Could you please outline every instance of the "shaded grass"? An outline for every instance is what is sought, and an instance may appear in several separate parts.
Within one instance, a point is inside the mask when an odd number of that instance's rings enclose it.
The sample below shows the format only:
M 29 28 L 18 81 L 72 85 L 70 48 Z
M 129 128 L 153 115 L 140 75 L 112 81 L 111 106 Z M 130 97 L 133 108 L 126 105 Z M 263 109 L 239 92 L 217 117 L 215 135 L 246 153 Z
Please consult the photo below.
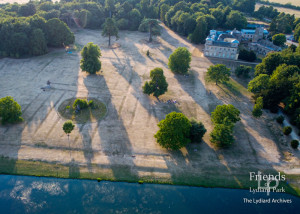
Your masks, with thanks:
M 101 119 L 106 115 L 107 109 L 105 104 L 98 100 L 94 98 L 90 98 L 89 100 L 93 100 L 94 104 L 95 107 L 89 107 L 85 109 L 80 110 L 79 113 L 75 113 L 75 109 L 73 109 L 73 105 L 74 101 L 78 98 L 71 98 L 62 102 L 58 109 L 58 111 L 62 117 L 66 119 L 75 121 L 77 123 L 95 122 Z M 70 108 L 68 109 L 65 107 L 69 106 Z
M 246 88 L 235 80 L 231 78 L 230 78 L 228 82 L 226 82 L 222 83 L 223 89 L 227 92 L 232 94 L 236 96 L 244 96 L 250 98 L 252 94 L 252 93 L 247 90 L 247 88 Z
M 71 163 L 68 165 L 49 163 L 39 161 L 21 160 L 15 160 L 4 157 L 0 157 L 0 174 L 11 174 L 20 175 L 53 177 L 62 178 L 85 179 L 103 181 L 101 180 L 110 181 L 118 181 L 140 183 L 170 184 L 175 185 L 200 186 L 203 187 L 216 187 L 240 189 L 250 189 L 248 187 L 257 188 L 257 181 L 250 181 L 248 172 L 253 171 L 257 173 L 258 169 L 253 169 L 231 168 L 230 172 L 222 170 L 217 167 L 211 167 L 204 169 L 201 173 L 199 172 L 187 171 L 177 172 L 171 175 L 171 178 L 150 176 L 136 176 L 134 173 L 130 172 L 131 168 L 122 166 L 111 166 L 108 168 L 96 164 L 92 164 L 93 172 L 89 172 L 86 167 Z M 300 196 L 300 190 L 298 186 L 293 184 L 300 180 L 300 175 L 286 175 L 288 182 L 280 182 L 279 187 L 277 188 L 283 187 L 287 193 Z M 276 170 L 259 170 L 265 174 L 277 174 Z

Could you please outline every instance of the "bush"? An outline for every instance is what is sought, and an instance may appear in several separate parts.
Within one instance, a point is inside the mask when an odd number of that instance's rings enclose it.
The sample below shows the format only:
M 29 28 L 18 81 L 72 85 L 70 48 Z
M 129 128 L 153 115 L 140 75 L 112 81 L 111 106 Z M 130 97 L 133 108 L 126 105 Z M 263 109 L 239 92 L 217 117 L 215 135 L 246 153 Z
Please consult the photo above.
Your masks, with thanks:
M 0 99 L 0 117 L 2 118 L 1 122 L 4 123 L 10 123 L 23 121 L 23 119 L 21 116 L 22 114 L 21 107 L 17 102 L 13 100 L 13 97 L 9 96 L 5 97 Z
M 179 47 L 170 55 L 168 65 L 172 72 L 177 73 L 183 74 L 187 73 L 189 68 L 190 68 L 191 57 L 191 53 L 189 52 L 187 48 L 183 47 Z
M 191 123 L 184 114 L 175 112 L 171 112 L 173 113 L 168 114 L 165 119 L 160 121 L 158 124 L 159 130 L 154 136 L 157 139 L 157 143 L 163 147 L 168 149 L 177 150 L 185 146 L 189 143 L 190 143 L 189 134 L 190 136 Z
M 276 119 L 276 120 L 279 124 L 283 124 L 284 119 L 285 120 L 284 116 L 280 115 L 282 116 L 278 116 Z
M 86 99 L 76 99 L 73 104 L 73 109 L 76 109 L 78 105 L 80 108 L 80 110 L 84 109 L 88 107 L 88 103 Z
M 206 132 L 207 131 L 202 123 L 203 122 L 197 122 L 196 120 L 192 120 L 190 121 L 192 126 L 191 125 L 190 134 L 190 138 L 192 142 L 201 142 L 201 141 L 203 137 Z
M 285 135 L 289 135 L 292 131 L 292 128 L 289 126 L 287 126 L 283 128 L 283 132 Z
M 95 102 L 92 100 L 91 99 L 88 103 L 88 105 L 89 107 L 94 108 L 95 106 Z
M 292 140 L 290 143 L 292 148 L 295 149 L 297 149 L 299 145 L 299 141 L 297 140 Z
M 258 118 L 259 117 L 262 115 L 262 110 L 260 108 L 254 107 L 253 112 L 252 110 L 252 114 L 253 116 Z
M 235 73 L 237 77 L 241 77 L 241 76 L 245 78 L 248 78 L 249 76 L 250 71 L 251 73 L 252 68 L 249 66 L 241 65 L 236 68 Z
M 150 52 L 151 51 L 147 50 L 146 54 L 149 58 L 150 54 Z

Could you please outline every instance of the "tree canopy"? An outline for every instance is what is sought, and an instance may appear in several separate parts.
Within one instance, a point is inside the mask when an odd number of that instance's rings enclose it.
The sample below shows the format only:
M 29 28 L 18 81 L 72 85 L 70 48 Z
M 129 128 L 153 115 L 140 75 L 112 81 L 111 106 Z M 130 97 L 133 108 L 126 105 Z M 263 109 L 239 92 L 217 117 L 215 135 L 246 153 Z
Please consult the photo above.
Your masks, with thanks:
M 22 115 L 21 106 L 15 101 L 14 101 L 13 97 L 9 96 L 5 97 L 0 99 L 0 118 L 2 118 L 1 122 L 4 124 L 5 123 L 10 123 L 22 121 L 24 119 L 20 116 Z
M 286 37 L 285 34 L 277 34 L 272 37 L 273 43 L 274 44 L 278 46 L 282 46 L 284 45 L 286 41 Z
M 177 73 L 183 74 L 187 73 L 189 68 L 190 68 L 191 57 L 191 53 L 189 52 L 187 48 L 183 47 L 179 47 L 170 55 L 168 65 L 172 72 Z
M 151 80 L 150 82 L 146 82 L 144 86 L 143 87 L 143 91 L 144 93 L 149 95 L 152 94 L 156 97 L 158 97 L 166 92 L 168 87 L 168 84 L 161 68 L 156 68 L 150 71 L 150 76 Z
M 189 138 L 191 126 L 191 124 L 184 114 L 175 112 L 171 112 L 173 113 L 168 114 L 165 119 L 160 121 L 158 124 L 159 130 L 154 136 L 157 140 L 157 143 L 160 145 L 164 148 L 172 149 L 173 150 L 177 150 L 187 145 L 191 141 Z
M 118 38 L 118 28 L 116 22 L 111 18 L 107 18 L 105 21 L 104 26 L 103 24 L 102 36 L 108 37 L 109 39 L 108 44 L 110 47 L 111 43 L 111 36 L 116 36 L 114 37 Z
M 227 105 L 225 104 L 223 105 L 218 105 L 215 110 L 211 114 L 211 118 L 214 124 L 223 124 L 226 122 L 235 123 L 240 120 L 239 114 L 240 116 L 240 111 L 232 105 L 230 104 Z
M 218 65 L 213 65 L 208 68 L 208 70 L 207 74 L 210 80 L 215 81 L 216 83 L 217 86 L 219 82 L 225 82 L 229 80 L 230 74 L 230 69 L 225 66 L 226 65 L 220 64 L 216 64 Z
M 80 64 L 80 68 L 84 71 L 89 72 L 87 73 L 93 74 L 100 70 L 101 68 L 101 62 L 99 59 L 100 55 L 101 57 L 101 52 L 99 46 L 94 44 L 91 42 L 84 46 L 84 47 L 81 52 L 82 60 L 81 58 Z

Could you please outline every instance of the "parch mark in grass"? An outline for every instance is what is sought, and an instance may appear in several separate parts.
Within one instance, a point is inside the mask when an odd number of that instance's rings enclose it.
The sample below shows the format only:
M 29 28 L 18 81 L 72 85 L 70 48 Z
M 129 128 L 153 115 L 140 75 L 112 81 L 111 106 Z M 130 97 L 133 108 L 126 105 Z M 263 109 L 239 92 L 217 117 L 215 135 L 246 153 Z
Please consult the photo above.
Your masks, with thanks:
M 80 124 L 88 122 L 96 122 L 100 120 L 106 115 L 107 109 L 106 105 L 102 102 L 94 98 L 90 98 L 86 101 L 89 103 L 92 99 L 92 105 L 89 104 L 87 107 L 76 111 L 77 110 L 73 107 L 74 101 L 79 98 L 72 98 L 62 102 L 58 109 L 59 114 L 64 118 L 75 122 Z M 85 99 L 87 98 L 82 98 Z

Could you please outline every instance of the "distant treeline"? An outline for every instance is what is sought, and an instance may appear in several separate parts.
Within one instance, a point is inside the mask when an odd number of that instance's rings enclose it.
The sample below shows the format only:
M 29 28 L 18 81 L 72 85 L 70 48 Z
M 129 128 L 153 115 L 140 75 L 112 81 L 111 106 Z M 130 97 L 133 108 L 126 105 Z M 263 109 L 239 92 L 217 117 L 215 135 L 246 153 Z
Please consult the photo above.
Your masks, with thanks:
M 270 5 L 278 7 L 289 8 L 289 9 L 300 10 L 300 6 L 297 6 L 293 5 L 290 3 L 283 4 L 279 3 L 273 2 L 262 0 L 257 0 L 257 3 L 265 4 L 266 5 Z

